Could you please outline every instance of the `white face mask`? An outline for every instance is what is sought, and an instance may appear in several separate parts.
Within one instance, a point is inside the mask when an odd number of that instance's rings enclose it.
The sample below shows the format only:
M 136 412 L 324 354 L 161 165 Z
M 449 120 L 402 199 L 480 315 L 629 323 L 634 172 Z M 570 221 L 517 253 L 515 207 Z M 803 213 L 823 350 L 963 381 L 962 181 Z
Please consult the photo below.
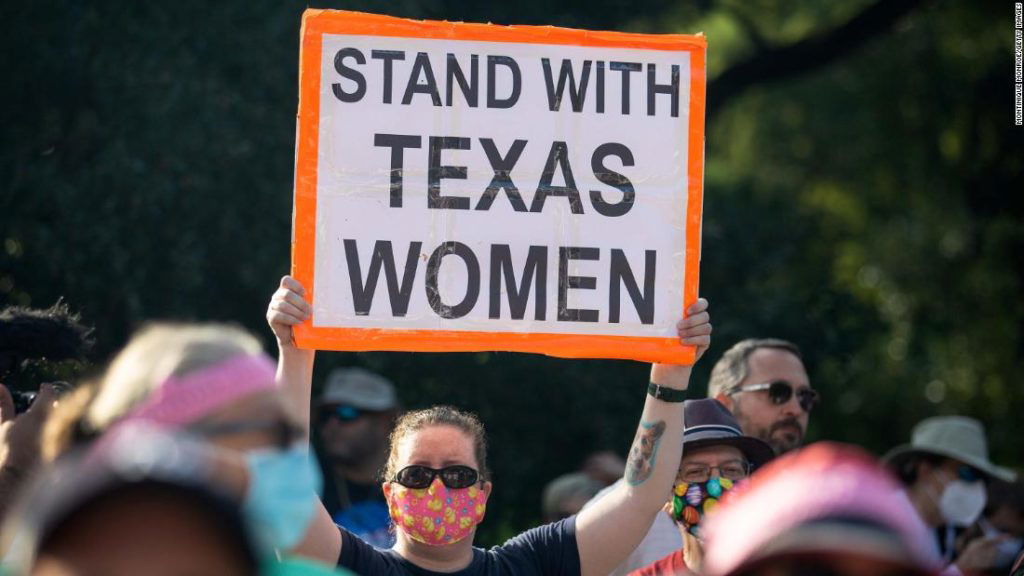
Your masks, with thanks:
M 964 527 L 969 526 L 978 519 L 987 502 L 987 496 L 984 483 L 980 481 L 972 482 L 966 482 L 960 479 L 956 479 L 946 485 L 939 499 L 939 510 L 944 520 L 949 524 Z

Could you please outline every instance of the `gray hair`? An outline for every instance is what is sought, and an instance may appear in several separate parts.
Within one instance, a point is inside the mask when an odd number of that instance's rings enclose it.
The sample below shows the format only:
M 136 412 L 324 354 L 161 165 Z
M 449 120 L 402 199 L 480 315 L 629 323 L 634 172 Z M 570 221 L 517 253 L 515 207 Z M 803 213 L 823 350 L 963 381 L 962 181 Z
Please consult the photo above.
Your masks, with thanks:
M 708 397 L 714 398 L 721 394 L 726 394 L 741 384 L 749 373 L 749 365 L 748 360 L 751 354 L 761 348 L 777 349 L 789 352 L 798 358 L 803 359 L 799 347 L 793 343 L 782 339 L 767 338 L 765 339 L 746 339 L 739 342 L 725 352 L 721 358 L 713 367 L 708 386 Z

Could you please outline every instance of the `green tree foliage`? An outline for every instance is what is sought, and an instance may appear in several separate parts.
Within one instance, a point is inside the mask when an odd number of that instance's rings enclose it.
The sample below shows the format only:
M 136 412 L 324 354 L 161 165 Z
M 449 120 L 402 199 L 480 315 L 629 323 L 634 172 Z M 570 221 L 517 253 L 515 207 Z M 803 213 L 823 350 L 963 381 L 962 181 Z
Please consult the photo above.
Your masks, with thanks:
M 869 2 L 756 1 L 628 2 L 618 0 L 494 3 L 434 0 L 367 1 L 317 6 L 356 9 L 400 16 L 708 35 L 710 81 L 702 293 L 711 299 L 717 333 L 707 362 L 698 368 L 695 388 L 702 391 L 711 362 L 740 337 L 779 336 L 799 342 L 825 403 L 812 419 L 811 437 L 858 442 L 878 452 L 905 440 L 914 421 L 936 413 L 968 413 L 986 421 L 1000 462 L 1024 464 L 1018 424 L 1024 405 L 1022 390 L 1024 209 L 1019 191 L 1024 163 L 1022 130 L 1012 127 L 1012 5 L 996 2 L 898 2 L 899 14 L 877 16 Z M 97 328 L 97 362 L 116 350 L 140 323 L 155 318 L 235 320 L 270 340 L 262 316 L 276 281 L 288 268 L 299 21 L 304 4 L 272 1 L 128 3 L 39 0 L 0 7 L 0 49 L 5 81 L 0 152 L 0 303 L 46 306 L 62 297 Z M 505 353 L 482 354 L 321 354 L 317 374 L 341 364 L 367 365 L 398 381 L 407 406 L 447 402 L 478 411 L 489 428 L 497 488 L 481 540 L 495 541 L 538 521 L 540 489 L 546 481 L 579 465 L 588 452 L 605 447 L 626 452 L 642 401 L 647 367 L 632 362 L 572 361 Z M 769 53 L 784 61 L 767 65 Z

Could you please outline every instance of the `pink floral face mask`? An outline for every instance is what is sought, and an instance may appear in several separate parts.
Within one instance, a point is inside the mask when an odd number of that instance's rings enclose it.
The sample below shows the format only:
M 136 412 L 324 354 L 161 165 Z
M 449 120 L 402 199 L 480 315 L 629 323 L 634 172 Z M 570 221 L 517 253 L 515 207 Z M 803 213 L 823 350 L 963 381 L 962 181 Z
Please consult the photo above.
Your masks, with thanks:
M 481 522 L 485 514 L 487 494 L 475 485 L 467 488 L 451 489 L 445 486 L 439 478 L 435 478 L 427 489 L 412 489 L 393 482 L 389 500 L 389 509 L 391 518 L 395 525 L 413 539 L 428 545 L 441 546 L 455 543 L 467 537 L 475 526 Z

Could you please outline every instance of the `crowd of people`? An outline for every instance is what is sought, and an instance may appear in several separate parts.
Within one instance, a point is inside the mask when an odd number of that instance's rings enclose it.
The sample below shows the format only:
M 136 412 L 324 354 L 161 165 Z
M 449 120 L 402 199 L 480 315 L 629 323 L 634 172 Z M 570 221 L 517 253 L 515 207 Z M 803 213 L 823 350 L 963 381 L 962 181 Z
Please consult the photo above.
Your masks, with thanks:
M 266 318 L 279 346 L 277 362 L 265 354 L 253 334 L 220 324 L 153 324 L 136 333 L 98 377 L 64 388 L 46 381 L 28 402 L 0 385 L 0 512 L 3 522 L 0 575 L 88 575 L 380 574 L 387 575 L 772 575 L 1024 574 L 1024 486 L 1013 471 L 991 462 L 983 424 L 966 416 L 936 416 L 919 423 L 908 440 L 878 459 L 854 446 L 825 442 L 804 445 L 808 423 L 820 399 L 795 345 L 780 339 L 746 339 L 732 346 L 713 366 L 707 398 L 688 397 L 691 366 L 652 364 L 649 381 L 636 384 L 645 401 L 628 457 L 595 452 L 580 469 L 553 480 L 541 498 L 544 523 L 488 550 L 473 545 L 477 526 L 486 518 L 488 497 L 503 485 L 490 474 L 485 426 L 474 414 L 446 405 L 404 410 L 394 383 L 360 367 L 332 371 L 313 398 L 314 351 L 296 347 L 292 329 L 312 315 L 302 285 L 286 276 L 270 300 Z M 0 314 L 0 369 L 7 378 L 31 352 L 19 336 L 28 322 L 42 333 L 64 330 L 83 336 L 80 326 L 13 308 Z M 709 346 L 712 332 L 707 301 L 697 300 L 675 327 L 681 345 L 696 346 L 698 360 Z

